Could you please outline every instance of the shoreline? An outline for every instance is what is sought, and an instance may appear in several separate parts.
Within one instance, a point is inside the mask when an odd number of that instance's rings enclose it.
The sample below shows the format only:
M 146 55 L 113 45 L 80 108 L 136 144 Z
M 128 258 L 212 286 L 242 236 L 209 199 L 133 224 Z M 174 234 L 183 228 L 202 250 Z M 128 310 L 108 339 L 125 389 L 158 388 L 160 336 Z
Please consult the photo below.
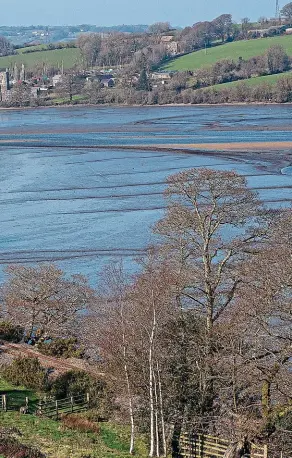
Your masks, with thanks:
M 228 107 L 259 106 L 261 107 L 266 106 L 270 107 L 275 106 L 279 107 L 292 106 L 292 102 L 279 103 L 277 102 L 234 102 L 232 103 L 228 103 L 212 104 L 208 103 L 196 104 L 182 104 L 184 103 L 176 104 L 173 103 L 169 104 L 160 104 L 162 105 L 155 104 L 151 105 L 143 104 L 134 104 L 130 105 L 124 104 L 89 104 L 83 103 L 77 104 L 43 105 L 38 106 L 16 107 L 0 107 L 0 111 L 16 111 L 45 109 L 62 108 L 84 108 L 88 107 L 93 108 L 110 108 L 114 107 L 121 108 L 151 108 L 184 107 L 190 107 L 197 108 L 203 107 L 207 108 L 212 107 L 212 108 L 219 107 Z
M 171 154 L 185 154 L 214 157 L 218 157 L 243 163 L 251 161 L 257 169 L 264 171 L 269 174 L 286 175 L 281 171 L 292 166 L 292 141 L 290 142 L 263 142 L 229 143 L 183 144 L 175 144 L 163 145 L 159 144 L 145 145 L 88 145 L 84 146 L 76 145 L 54 145 L 55 148 L 66 149 L 105 150 L 115 149 L 125 151 L 129 150 L 133 151 L 160 152 Z M 44 144 L 46 145 L 33 144 L 33 141 L 25 141 L 17 140 L 13 141 L 7 140 L 2 140 L 3 145 L 15 147 L 20 145 L 23 148 L 36 148 L 44 150 L 53 146 Z M 275 152 L 282 152 L 277 156 Z
M 292 165 L 292 138 L 285 141 L 246 141 L 238 142 L 234 141 L 226 142 L 223 137 L 220 141 L 210 142 L 195 142 L 177 143 L 177 135 L 172 135 L 171 143 L 163 143 L 163 132 L 156 136 L 156 143 L 124 144 L 99 144 L 83 145 L 78 142 L 73 145 L 62 144 L 62 142 L 52 145 L 48 142 L 39 142 L 37 137 L 41 134 L 47 135 L 56 133 L 63 134 L 78 133 L 82 134 L 99 133 L 109 134 L 117 131 L 122 134 L 129 131 L 127 125 L 116 125 L 109 127 L 106 123 L 98 127 L 92 124 L 87 126 L 73 127 L 63 126 L 47 128 L 38 126 L 38 129 L 32 130 L 27 126 L 11 127 L 7 125 L 0 130 L 0 146 L 44 149 L 52 147 L 62 149 L 106 150 L 113 149 L 151 152 L 156 151 L 170 154 L 187 154 L 207 156 L 215 156 L 242 162 L 252 161 L 260 169 L 273 173 L 282 174 L 282 170 Z M 216 105 L 210 104 L 193 105 L 189 104 L 147 105 L 117 105 L 113 104 L 101 105 L 84 104 L 49 106 L 0 108 L 0 112 L 7 112 L 38 110 L 44 111 L 48 108 L 63 108 L 69 112 L 73 109 L 86 111 L 86 109 L 100 111 L 115 107 L 119 109 L 164 108 L 186 107 L 186 111 L 192 108 L 211 108 L 218 107 L 218 115 L 222 107 L 238 108 L 243 107 L 260 107 L 267 106 L 269 110 L 273 107 L 290 107 L 292 103 L 283 104 L 271 103 L 236 103 Z M 201 130 L 236 131 L 244 130 L 246 128 L 236 124 L 227 126 L 221 125 L 219 116 L 218 120 L 200 127 Z M 292 132 L 292 125 L 285 123 L 283 118 L 283 125 L 246 126 L 248 130 L 257 130 L 262 131 L 282 130 L 288 132 Z M 131 135 L 126 137 L 135 141 L 137 135 L 135 125 Z M 138 125 L 139 139 L 141 135 L 141 127 Z M 21 135 L 29 135 L 32 137 L 23 139 Z

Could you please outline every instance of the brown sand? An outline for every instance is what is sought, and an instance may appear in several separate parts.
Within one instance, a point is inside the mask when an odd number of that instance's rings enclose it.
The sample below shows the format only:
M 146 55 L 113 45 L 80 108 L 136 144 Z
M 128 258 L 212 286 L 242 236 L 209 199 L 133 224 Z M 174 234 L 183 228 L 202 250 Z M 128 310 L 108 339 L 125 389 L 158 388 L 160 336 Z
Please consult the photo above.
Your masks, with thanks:
M 157 147 L 161 148 L 163 146 L 166 150 L 167 148 L 174 149 L 194 149 L 213 151 L 253 151 L 264 150 L 269 151 L 273 150 L 292 149 L 292 141 L 278 141 L 276 142 L 243 142 L 221 143 L 194 143 L 184 144 L 150 145 L 153 147 Z M 143 147 L 143 145 L 139 145 L 139 147 Z

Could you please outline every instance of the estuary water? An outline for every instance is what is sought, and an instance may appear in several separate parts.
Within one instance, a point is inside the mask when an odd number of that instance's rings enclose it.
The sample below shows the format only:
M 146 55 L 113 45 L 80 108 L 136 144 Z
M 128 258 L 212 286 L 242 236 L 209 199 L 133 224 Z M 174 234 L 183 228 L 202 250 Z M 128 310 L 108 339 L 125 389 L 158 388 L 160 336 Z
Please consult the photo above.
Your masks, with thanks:
M 68 272 L 87 274 L 93 283 L 102 266 L 111 259 L 123 258 L 128 269 L 135 269 L 133 260 L 141 255 L 148 244 L 156 241 L 150 227 L 163 215 L 166 204 L 163 198 L 166 176 L 193 167 L 205 167 L 220 170 L 235 170 L 247 177 L 249 187 L 256 189 L 267 206 L 290 207 L 292 200 L 292 106 L 239 106 L 235 107 L 161 107 L 123 108 L 77 107 L 0 111 L 0 278 L 7 264 L 54 261 Z

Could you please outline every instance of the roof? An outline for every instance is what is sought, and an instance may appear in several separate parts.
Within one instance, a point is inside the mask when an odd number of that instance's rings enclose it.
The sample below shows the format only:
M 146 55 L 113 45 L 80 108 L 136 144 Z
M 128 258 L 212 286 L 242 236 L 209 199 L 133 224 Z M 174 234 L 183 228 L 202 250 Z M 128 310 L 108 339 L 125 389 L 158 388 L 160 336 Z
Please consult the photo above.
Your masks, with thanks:
M 101 78 L 100 81 L 101 82 L 106 82 L 113 81 L 115 80 L 111 77 L 103 77 L 105 78 Z
M 173 40 L 173 36 L 162 36 L 161 39 L 162 42 L 171 42 Z

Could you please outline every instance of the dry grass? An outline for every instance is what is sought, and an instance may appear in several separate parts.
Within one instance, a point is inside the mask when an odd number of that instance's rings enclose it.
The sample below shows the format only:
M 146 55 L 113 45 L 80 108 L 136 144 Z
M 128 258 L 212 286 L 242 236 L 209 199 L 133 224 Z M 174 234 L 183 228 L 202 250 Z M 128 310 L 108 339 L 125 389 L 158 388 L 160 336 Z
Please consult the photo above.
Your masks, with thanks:
M 73 415 L 64 415 L 61 420 L 63 425 L 67 428 L 76 430 L 84 432 L 92 432 L 98 434 L 100 433 L 100 426 L 96 423 L 78 415 L 77 415 L 71 414 Z

